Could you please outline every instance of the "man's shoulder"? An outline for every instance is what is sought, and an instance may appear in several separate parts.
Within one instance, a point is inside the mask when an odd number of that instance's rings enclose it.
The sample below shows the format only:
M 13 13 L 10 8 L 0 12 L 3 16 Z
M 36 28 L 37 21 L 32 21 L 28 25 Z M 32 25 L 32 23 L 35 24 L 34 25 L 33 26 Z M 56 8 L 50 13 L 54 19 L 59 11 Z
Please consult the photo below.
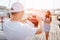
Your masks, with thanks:
M 3 23 L 3 27 L 7 27 L 11 25 L 10 21 L 7 21 Z

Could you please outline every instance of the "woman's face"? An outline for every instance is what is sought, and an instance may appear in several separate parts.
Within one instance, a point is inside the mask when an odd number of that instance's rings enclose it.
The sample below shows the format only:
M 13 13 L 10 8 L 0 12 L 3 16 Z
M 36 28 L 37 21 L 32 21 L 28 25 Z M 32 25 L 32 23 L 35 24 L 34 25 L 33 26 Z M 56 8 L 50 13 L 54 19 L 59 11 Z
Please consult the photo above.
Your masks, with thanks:
M 47 17 L 49 14 L 50 13 L 46 13 Z
M 47 11 L 45 15 L 45 17 L 48 17 L 49 18 L 51 14 L 50 11 Z
M 50 11 L 47 11 L 46 14 L 48 16 L 52 15 L 51 14 Z

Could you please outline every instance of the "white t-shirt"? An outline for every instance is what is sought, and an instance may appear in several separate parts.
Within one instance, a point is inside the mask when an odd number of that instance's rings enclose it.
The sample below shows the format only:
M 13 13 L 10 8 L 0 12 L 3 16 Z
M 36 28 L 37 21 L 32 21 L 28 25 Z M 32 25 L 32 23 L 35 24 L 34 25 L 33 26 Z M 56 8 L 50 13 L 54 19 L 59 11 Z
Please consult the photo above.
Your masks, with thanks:
M 8 40 L 27 40 L 28 37 L 35 35 L 36 29 L 37 28 L 34 28 L 31 24 L 30 26 L 27 22 L 23 24 L 23 23 L 15 21 L 9 21 L 11 20 L 7 21 L 5 24 L 4 22 L 3 29 L 6 35 Z M 31 28 L 31 26 L 32 26 L 32 27 Z

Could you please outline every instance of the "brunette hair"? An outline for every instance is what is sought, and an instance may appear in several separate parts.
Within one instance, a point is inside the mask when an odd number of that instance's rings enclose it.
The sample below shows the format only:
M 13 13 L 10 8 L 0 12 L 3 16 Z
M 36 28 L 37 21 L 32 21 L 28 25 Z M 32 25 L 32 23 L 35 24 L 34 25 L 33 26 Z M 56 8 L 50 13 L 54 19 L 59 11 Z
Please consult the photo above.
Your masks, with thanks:
M 46 18 L 50 18 L 50 21 L 52 21 L 52 18 L 50 17 L 51 13 L 49 10 L 45 13 L 47 13 L 45 16 Z M 47 16 L 47 14 L 48 14 L 48 15 Z
M 50 18 L 48 17 L 52 14 L 51 13 L 49 10 L 45 13 L 48 13 L 44 16 L 47 18 Z M 47 16 L 47 14 L 48 14 L 48 15 Z

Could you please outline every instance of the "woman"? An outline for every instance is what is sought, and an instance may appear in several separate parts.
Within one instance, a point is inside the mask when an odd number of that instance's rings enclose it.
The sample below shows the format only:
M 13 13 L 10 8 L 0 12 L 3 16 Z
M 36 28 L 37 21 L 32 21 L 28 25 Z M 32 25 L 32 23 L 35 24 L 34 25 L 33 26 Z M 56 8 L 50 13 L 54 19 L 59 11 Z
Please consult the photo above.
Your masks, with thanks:
M 50 11 L 47 11 L 44 19 L 44 31 L 46 36 L 46 40 L 48 40 L 50 28 L 51 19 L 51 15 Z

